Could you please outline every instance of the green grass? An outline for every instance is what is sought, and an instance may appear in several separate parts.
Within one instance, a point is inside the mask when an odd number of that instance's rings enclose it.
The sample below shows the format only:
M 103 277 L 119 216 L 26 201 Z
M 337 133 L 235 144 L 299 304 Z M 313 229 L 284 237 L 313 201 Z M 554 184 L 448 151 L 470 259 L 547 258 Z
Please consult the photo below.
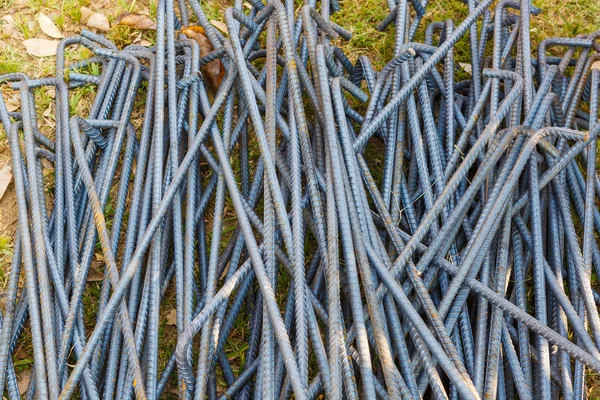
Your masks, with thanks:
M 341 26 L 353 33 L 352 38 L 349 43 L 344 45 L 344 49 L 350 59 L 354 61 L 359 55 L 366 54 L 372 61 L 375 67 L 381 67 L 389 59 L 394 43 L 394 38 L 391 30 L 383 33 L 374 28 L 385 18 L 388 13 L 388 9 L 384 1 L 378 0 L 340 0 L 340 11 L 332 15 L 331 19 Z
M 13 6 L 14 2 L 14 0 L 0 0 L 0 9 L 3 10 L 8 10 Z
M 10 47 L 1 53 L 0 54 L 0 70 L 6 73 L 11 73 L 18 72 L 22 70 L 23 58 L 22 54 L 15 49 Z
M 24 39 L 45 37 L 37 25 L 36 14 L 41 11 L 50 16 L 66 36 L 78 33 L 82 28 L 80 7 L 85 6 L 93 8 L 93 2 L 89 0 L 29 0 L 18 2 L 14 0 L 0 0 L 0 16 L 11 14 L 15 20 L 15 37 L 0 34 L 0 74 L 21 71 L 35 77 L 54 75 L 54 57 L 40 58 L 29 56 L 20 42 Z M 369 56 L 375 68 L 379 69 L 392 58 L 394 42 L 393 26 L 382 33 L 375 28 L 389 13 L 385 0 L 340 0 L 341 10 L 332 16 L 332 20 L 353 33 L 352 39 L 347 43 L 337 40 L 335 44 L 341 46 L 353 62 L 362 54 Z M 535 47 L 543 38 L 553 36 L 572 37 L 579 34 L 592 32 L 599 27 L 596 22 L 600 11 L 600 3 L 596 0 L 569 0 L 561 2 L 554 0 L 535 1 L 535 5 L 542 8 L 542 14 L 531 18 L 531 31 L 532 43 Z M 457 27 L 468 13 L 467 5 L 458 0 L 441 1 L 431 1 L 416 37 L 417 42 L 422 40 L 425 26 L 432 21 L 443 21 L 452 19 Z M 247 318 L 237 318 L 225 348 L 225 352 L 235 372 L 245 364 L 249 322 Z M 101 9 L 113 24 L 120 13 L 127 11 L 142 12 L 155 19 L 157 0 L 116 0 L 109 11 Z M 100 282 L 89 282 L 83 297 L 84 318 L 88 329 L 95 324 L 100 287 Z M 139 37 L 153 42 L 153 32 L 146 31 L 142 32 L 126 27 L 114 27 L 105 35 L 118 46 L 123 47 Z M 174 346 L 175 328 L 167 325 L 162 318 L 159 333 L 159 358 L 163 367 Z M 0 286 L 5 287 L 12 254 L 13 242 L 11 236 L 0 236 Z M 70 108 L 71 113 L 83 113 L 90 104 L 93 94 L 91 87 L 71 91 Z M 18 354 L 15 366 L 19 372 L 32 364 L 30 335 L 24 334 L 19 342 L 22 349 Z M 223 10 L 234 2 L 225 0 L 201 1 L 209 20 L 224 20 Z M 228 198 L 221 243 L 224 249 L 236 225 L 231 213 L 232 207 Z M 373 156 L 367 158 L 375 179 L 380 180 L 382 164 L 376 157 L 383 150 L 372 144 L 365 151 Z M 48 107 L 53 107 L 53 98 L 46 90 L 38 89 L 35 93 L 38 116 L 42 116 Z M 277 302 L 283 307 L 290 284 L 290 277 L 283 269 L 279 276 L 277 290 Z M 456 62 L 468 62 L 470 52 L 468 40 L 467 35 L 454 47 Z M 89 57 L 90 52 L 82 47 L 70 47 L 66 53 L 69 62 Z M 174 299 L 165 299 L 162 305 L 161 316 L 169 312 L 175 305 Z M 43 133 L 51 134 L 52 116 L 41 127 Z M 92 65 L 82 72 L 98 75 L 100 71 L 98 65 Z M 169 398 L 177 382 L 172 380 L 163 397 Z M 251 159 L 256 159 L 257 149 L 250 144 Z M 0 145 L 6 144 L 5 135 L 2 131 Z M 209 235 L 212 227 L 210 219 L 206 224 Z M 113 203 L 109 203 L 107 210 L 111 215 Z M 224 384 L 223 376 L 217 376 L 219 383 Z M 137 103 L 136 109 L 143 109 L 143 103 Z M 190 17 L 193 23 L 196 19 L 191 12 Z M 257 212 L 261 215 L 261 203 Z M 234 171 L 239 175 L 239 167 Z
M 11 260 L 13 252 L 13 242 L 12 238 L 8 236 L 0 235 L 0 288 L 4 289 L 8 281 L 8 277 L 10 265 Z
M 70 20 L 70 22 L 75 23 L 79 23 L 81 19 L 81 14 L 80 7 L 87 5 L 87 1 L 70 0 L 63 2 L 62 9 L 61 17 L 62 17 L 66 20 Z
M 368 55 L 375 66 L 381 67 L 392 58 L 394 41 L 392 25 L 383 33 L 374 28 L 388 15 L 388 8 L 383 0 L 339 0 L 341 10 L 333 15 L 332 20 L 354 33 L 351 41 L 344 45 L 344 49 L 349 57 L 353 60 L 359 55 L 364 54 Z M 536 47 L 542 39 L 549 37 L 573 37 L 579 34 L 588 34 L 600 29 L 596 22 L 600 11 L 600 3 L 596 0 L 574 0 L 558 2 L 554 0 L 534 1 L 534 5 L 542 9 L 540 15 L 531 17 L 531 37 L 532 45 Z M 457 0 L 448 1 L 430 1 L 425 15 L 415 38 L 417 42 L 422 40 L 425 27 L 431 22 L 452 19 L 456 28 L 468 14 L 468 8 L 466 4 Z M 470 55 L 468 35 L 465 35 L 454 48 L 456 61 L 468 62 Z
M 15 26 L 17 30 L 21 33 L 24 39 L 28 39 L 32 38 L 33 30 L 34 29 L 28 18 L 24 16 L 17 16 L 15 19 Z

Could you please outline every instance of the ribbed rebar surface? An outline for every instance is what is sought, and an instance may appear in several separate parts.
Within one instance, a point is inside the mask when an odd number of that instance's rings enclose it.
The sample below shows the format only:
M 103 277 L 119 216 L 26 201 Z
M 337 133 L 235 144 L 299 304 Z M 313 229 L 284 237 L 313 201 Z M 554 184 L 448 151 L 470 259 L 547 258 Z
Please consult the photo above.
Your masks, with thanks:
M 379 71 L 366 56 L 348 57 L 343 50 L 354 28 L 331 22 L 340 6 L 336 0 L 293 2 L 238 1 L 224 12 L 227 35 L 212 27 L 198 0 L 158 0 L 156 46 L 118 48 L 102 36 L 87 31 L 61 41 L 56 58 L 56 76 L 38 79 L 21 74 L 0 75 L 2 93 L 18 93 L 21 108 L 9 113 L 0 95 L 0 117 L 11 151 L 19 218 L 13 258 L 0 321 L 0 395 L 10 398 L 69 399 L 320 399 L 586 399 L 591 373 L 600 373 L 599 273 L 600 181 L 597 171 L 598 108 L 600 99 L 600 31 L 574 38 L 547 38 L 534 49 L 529 36 L 539 10 L 528 0 L 468 0 L 468 18 L 422 24 L 429 0 L 388 0 L 390 14 L 377 28 L 396 39 L 393 53 L 380 55 L 390 61 Z M 41 133 L 34 88 L 55 87 L 51 134 Z M 17 383 L 16 354 L 25 342 L 31 342 L 33 361 L 30 385 L 22 394 Z M 84 45 L 93 55 L 87 60 L 66 62 L 65 48 Z M 91 107 L 73 107 L 73 98 L 82 87 L 93 93 Z M 208 38 L 203 44 L 184 36 L 192 18 Z M 470 63 L 458 63 L 457 42 L 470 50 Z

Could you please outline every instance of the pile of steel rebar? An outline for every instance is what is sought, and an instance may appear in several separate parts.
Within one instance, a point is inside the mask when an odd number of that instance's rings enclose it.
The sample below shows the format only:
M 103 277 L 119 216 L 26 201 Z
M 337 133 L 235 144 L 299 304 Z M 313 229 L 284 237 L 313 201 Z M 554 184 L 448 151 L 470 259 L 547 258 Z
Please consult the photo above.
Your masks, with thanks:
M 465 21 L 423 22 L 428 0 L 387 0 L 390 14 L 377 28 L 394 37 L 393 53 L 381 55 L 390 61 L 379 71 L 365 55 L 351 61 L 343 51 L 353 29 L 334 24 L 337 0 L 310 1 L 296 10 L 293 1 L 237 1 L 224 12 L 227 35 L 214 28 L 197 0 L 158 0 L 155 47 L 133 45 L 120 49 L 100 35 L 87 31 L 61 41 L 56 56 L 56 76 L 38 79 L 18 73 L 0 75 L 0 118 L 10 146 L 18 211 L 18 224 L 11 270 L 3 296 L 0 337 L 0 394 L 9 398 L 153 399 L 157 398 L 212 399 L 493 399 L 586 399 L 590 372 L 600 373 L 599 275 L 600 185 L 597 169 L 598 111 L 600 96 L 600 32 L 531 44 L 530 29 L 540 11 L 527 0 L 467 0 Z M 36 88 L 55 89 L 50 125 L 36 104 Z M 180 32 L 188 25 L 201 25 L 213 49 L 209 52 Z M 25 357 L 31 357 L 31 378 L 25 392 L 18 383 Z M 93 56 L 68 62 L 67 48 L 84 45 Z M 205 68 L 218 61 L 225 74 L 217 85 Z M 457 63 L 456 43 L 470 51 L 469 63 Z M 18 94 L 21 107 L 8 113 L 4 99 Z M 89 107 L 75 107 L 84 90 L 92 94 Z

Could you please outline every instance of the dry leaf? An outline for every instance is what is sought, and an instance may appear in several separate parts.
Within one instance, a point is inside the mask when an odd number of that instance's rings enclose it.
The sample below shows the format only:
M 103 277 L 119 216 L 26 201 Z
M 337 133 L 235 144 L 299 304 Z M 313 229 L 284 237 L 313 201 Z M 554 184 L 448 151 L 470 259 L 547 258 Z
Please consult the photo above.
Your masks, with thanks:
M 221 31 L 223 33 L 228 35 L 228 29 L 226 24 L 220 21 L 216 20 L 210 20 L 211 24 Z
M 21 346 L 16 350 L 15 355 L 16 359 L 19 360 L 23 360 L 31 357 L 27 351 Z
M 199 44 L 201 57 L 203 57 L 214 51 L 209 39 L 205 36 L 203 27 L 198 26 L 188 26 L 182 28 L 182 33 L 194 40 Z M 211 85 L 215 90 L 219 87 L 225 74 L 225 70 L 220 60 L 216 59 L 203 67 L 203 72 Z
M 600 61 L 596 61 L 594 62 L 593 62 L 591 66 L 591 70 L 597 69 L 595 70 L 600 70 Z
M 54 169 L 53 164 L 48 160 L 44 158 L 41 158 L 41 162 L 43 167 L 47 170 L 51 170 Z
M 172 309 L 167 315 L 166 320 L 166 324 L 169 325 L 176 325 L 177 319 L 177 313 L 176 309 Z
M 198 33 L 204 35 L 205 35 L 205 31 L 203 27 L 201 26 L 184 26 L 181 28 L 182 32 L 183 33 L 187 35 L 185 36 L 189 36 L 189 35 L 185 33 L 185 31 Z
M 135 44 L 146 47 L 152 46 L 152 42 L 142 38 L 142 34 L 140 33 L 133 42 Z
M 96 282 L 103 281 L 104 277 L 104 273 L 102 270 L 106 264 L 102 261 L 97 259 L 92 261 L 89 270 L 87 280 L 89 282 Z
M 8 111 L 9 112 L 13 112 L 17 110 L 20 106 L 19 96 L 15 94 L 6 101 L 6 107 Z
M 87 282 L 100 282 L 104 280 L 104 274 L 94 269 L 90 269 L 89 273 L 88 274 Z
M 116 19 L 116 24 L 118 25 L 125 26 L 137 29 L 148 30 L 156 30 L 156 24 L 149 16 L 142 14 L 130 12 L 126 12 L 119 15 Z
M 14 31 L 15 25 L 16 23 L 14 19 L 11 15 L 7 15 L 0 18 L 1 24 L 1 30 L 3 34 L 7 35 L 11 35 Z
M 34 38 L 35 39 L 27 39 L 22 42 L 26 49 L 28 54 L 39 57 L 54 56 L 56 53 L 59 42 L 58 40 L 50 40 Z
M 49 104 L 45 111 L 44 111 L 43 115 L 45 118 L 49 118 L 52 114 L 53 108 L 52 109 L 52 104 Z
M 13 176 L 12 171 L 11 163 L 9 162 L 8 161 L 0 171 L 0 198 L 1 200 L 3 196 L 11 181 Z
M 81 22 L 87 26 L 93 28 L 104 31 L 110 31 L 110 24 L 108 18 L 103 14 L 95 12 L 90 9 L 86 7 L 81 7 L 80 12 L 81 10 Z
M 468 63 L 465 63 L 459 62 L 459 64 L 465 72 L 470 73 L 472 72 L 472 65 Z
M 14 25 L 16 23 L 14 19 L 11 15 L 5 15 L 7 16 L 0 17 L 0 21 L 1 20 L 8 24 L 12 24 Z
M 89 27 L 104 31 L 108 31 L 110 30 L 110 26 L 108 18 L 104 15 L 99 13 L 95 13 L 87 20 L 86 25 Z
M 246 8 L 250 10 L 254 7 L 248 2 L 244 2 L 243 5 Z
M 64 37 L 59 29 L 49 17 L 44 14 L 40 12 L 38 15 L 38 22 L 42 31 L 47 35 L 53 38 L 59 39 Z
M 44 177 L 48 176 L 49 175 L 55 170 L 52 163 L 46 159 L 45 158 L 41 158 L 43 167 L 42 173 Z
M 31 371 L 30 369 L 26 369 L 19 373 L 19 375 L 18 388 L 20 393 L 26 393 L 29 387 L 29 385 L 31 377 Z
M 94 12 L 90 9 L 84 6 L 83 5 L 80 9 L 81 17 L 81 22 L 84 23 Z

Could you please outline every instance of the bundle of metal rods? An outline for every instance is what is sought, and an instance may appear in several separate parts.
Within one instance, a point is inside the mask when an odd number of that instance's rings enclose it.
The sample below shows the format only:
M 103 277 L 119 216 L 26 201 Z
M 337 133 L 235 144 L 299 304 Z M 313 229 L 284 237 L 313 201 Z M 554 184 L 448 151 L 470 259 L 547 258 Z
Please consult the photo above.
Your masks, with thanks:
M 428 0 L 387 0 L 390 13 L 378 28 L 396 39 L 389 61 L 379 72 L 365 55 L 351 61 L 341 47 L 352 34 L 329 18 L 340 6 L 335 0 L 310 1 L 296 10 L 293 1 L 244 4 L 239 0 L 225 11 L 226 36 L 212 26 L 197 0 L 158 0 L 155 47 L 129 46 L 120 50 L 102 36 L 86 31 L 61 41 L 56 58 L 56 77 L 38 79 L 17 73 L 0 76 L 2 94 L 18 93 L 21 108 L 9 113 L 0 95 L 0 114 L 11 151 L 19 218 L 12 265 L 4 297 L 0 335 L 0 393 L 8 398 L 83 399 L 251 399 L 480 399 L 586 399 L 588 370 L 600 373 L 600 319 L 597 308 L 600 253 L 598 248 L 600 181 L 596 170 L 600 78 L 598 33 L 571 38 L 549 38 L 532 47 L 529 22 L 539 11 L 527 0 L 469 0 L 466 20 L 422 23 Z M 34 91 L 54 86 L 53 126 L 41 126 Z M 15 363 L 28 347 L 33 357 L 29 387 L 20 394 Z M 207 53 L 178 30 L 194 19 L 215 49 Z M 225 73 L 218 87 L 210 87 L 205 65 L 220 61 Z M 67 63 L 66 48 L 85 45 L 92 57 Z M 470 63 L 459 66 L 453 50 L 460 40 L 470 51 Z M 72 107 L 82 89 L 94 95 L 90 107 Z M 88 279 L 99 268 L 101 279 Z

